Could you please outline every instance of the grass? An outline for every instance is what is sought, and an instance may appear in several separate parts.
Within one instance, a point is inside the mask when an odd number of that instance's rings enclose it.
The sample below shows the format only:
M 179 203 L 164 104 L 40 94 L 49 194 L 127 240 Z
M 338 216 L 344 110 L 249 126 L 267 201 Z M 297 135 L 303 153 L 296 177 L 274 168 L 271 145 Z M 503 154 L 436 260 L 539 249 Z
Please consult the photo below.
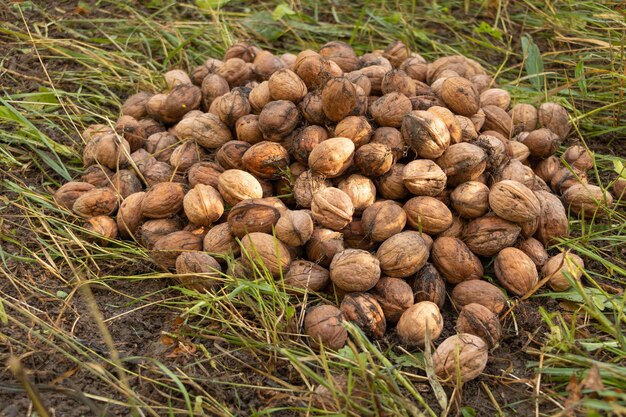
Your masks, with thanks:
M 171 68 L 191 69 L 209 56 L 220 56 L 234 40 L 250 39 L 262 47 L 279 52 L 316 48 L 335 38 L 350 42 L 359 53 L 383 47 L 399 38 L 430 61 L 446 54 L 461 54 L 478 59 L 519 102 L 558 101 L 570 110 L 576 129 L 574 136 L 597 154 L 592 180 L 608 188 L 624 158 L 624 50 L 626 26 L 622 1 L 494 1 L 446 0 L 429 2 L 361 1 L 348 7 L 337 2 L 322 6 L 308 0 L 280 3 L 201 0 L 191 4 L 153 0 L 136 9 L 121 1 L 106 1 L 52 7 L 28 1 L 0 5 L 0 42 L 7 53 L 0 61 L 2 78 L 0 164 L 3 168 L 0 227 L 0 358 L 11 363 L 0 372 L 0 394 L 27 395 L 34 404 L 65 401 L 84 408 L 84 415 L 293 415 L 453 415 L 512 415 L 626 415 L 624 360 L 626 356 L 624 292 L 626 273 L 623 203 L 607 212 L 608 218 L 583 220 L 571 217 L 572 236 L 556 245 L 580 253 L 587 263 L 584 283 L 565 293 L 540 292 L 536 296 L 545 333 L 526 335 L 527 329 L 517 323 L 524 311 L 515 312 L 505 323 L 510 338 L 529 341 L 514 353 L 523 361 L 532 358 L 521 370 L 493 352 L 499 364 L 478 382 L 446 390 L 432 377 L 428 351 L 406 351 L 391 341 L 373 343 L 350 326 L 351 342 L 338 352 L 313 352 L 299 332 L 305 308 L 323 295 L 288 292 L 260 266 L 252 277 L 224 276 L 222 286 L 204 294 L 169 286 L 171 276 L 152 269 L 147 252 L 131 242 L 115 241 L 106 246 L 88 242 L 80 220 L 54 205 L 50 192 L 81 172 L 82 130 L 91 123 L 115 123 L 123 99 L 138 90 L 160 91 L 165 84 L 160 74 Z M 143 336 L 135 320 L 150 319 L 150 314 L 178 318 Z M 145 349 L 125 347 L 119 327 L 131 324 L 128 338 L 146 344 Z M 52 373 L 41 361 L 57 361 L 60 367 Z M 163 352 L 151 342 L 159 331 Z M 510 389 L 525 392 L 524 396 L 509 397 Z

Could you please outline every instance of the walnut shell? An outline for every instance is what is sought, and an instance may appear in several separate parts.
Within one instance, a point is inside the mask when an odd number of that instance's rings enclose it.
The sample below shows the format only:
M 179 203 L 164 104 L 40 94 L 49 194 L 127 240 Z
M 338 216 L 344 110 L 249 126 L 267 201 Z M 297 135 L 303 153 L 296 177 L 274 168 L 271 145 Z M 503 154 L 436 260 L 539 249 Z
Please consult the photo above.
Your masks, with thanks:
M 209 290 L 218 283 L 221 277 L 221 267 L 217 260 L 207 253 L 201 252 L 195 252 L 183 252 L 177 257 L 175 265 L 176 269 L 177 279 L 183 287 L 199 291 Z
M 228 222 L 232 234 L 240 239 L 248 233 L 257 232 L 271 234 L 274 227 L 281 216 L 280 211 L 270 203 L 262 199 L 254 198 L 243 200 L 233 206 L 228 215 Z
M 174 135 L 169 132 L 158 132 L 148 137 L 145 142 L 144 147 L 148 153 L 152 155 L 156 160 L 169 163 L 171 156 L 174 150 L 179 143 L 179 141 Z M 143 171 L 141 168 L 140 166 L 140 170 Z
M 225 57 L 223 65 L 218 68 L 215 72 L 218 75 L 224 78 L 228 83 L 231 88 L 243 85 L 251 79 L 253 75 L 252 66 L 250 63 L 236 57 L 226 59 Z
M 594 158 L 593 153 L 583 146 L 579 145 L 575 145 L 571 146 L 565 150 L 561 158 L 568 164 L 572 167 L 578 170 L 583 171 L 587 171 L 594 167 Z
M 487 164 L 487 155 L 482 148 L 473 144 L 463 142 L 451 145 L 436 162 L 442 169 L 447 177 L 448 185 L 458 185 L 464 182 L 475 180 L 485 171 Z
M 268 86 L 272 100 L 287 100 L 296 103 L 300 102 L 308 93 L 306 85 L 296 73 L 288 69 L 280 69 L 272 74 L 269 79 Z
M 118 206 L 118 197 L 115 192 L 108 188 L 94 188 L 83 193 L 77 198 L 75 200 L 72 206 L 72 211 L 76 214 L 81 217 L 87 218 L 104 215 L 110 215 L 114 213 Z
M 503 310 L 507 303 L 507 298 L 499 288 L 488 282 L 480 280 L 464 281 L 455 286 L 451 294 L 451 298 L 456 308 L 460 309 L 469 304 L 476 303 L 483 305 L 493 312 L 498 314 Z
M 308 164 L 308 159 L 311 152 L 318 144 L 328 139 L 328 132 L 325 128 L 315 125 L 304 127 L 299 131 L 294 138 L 293 144 L 293 148 L 290 153 L 301 163 Z
M 374 203 L 376 195 L 376 188 L 372 180 L 364 176 L 356 174 L 353 174 L 341 181 L 338 186 L 339 189 L 348 195 L 354 206 L 355 213 L 360 213 Z
M 500 108 L 506 111 L 509 109 L 511 102 L 511 97 L 508 91 L 498 88 L 490 88 L 481 92 L 480 97 L 480 107 L 490 106 L 492 105 Z
M 307 258 L 311 261 L 315 262 L 325 267 L 329 267 L 336 253 L 343 251 L 345 249 L 343 239 L 343 235 L 339 232 L 323 228 L 315 228 L 309 241 L 307 242 L 306 247 Z
M 244 265 L 251 267 L 253 264 L 258 266 L 261 270 L 266 269 L 275 278 L 280 276 L 288 271 L 291 260 L 290 253 L 285 245 L 269 234 L 257 232 L 246 234 L 241 240 Z
M 348 116 L 339 122 L 334 129 L 335 136 L 340 137 L 344 137 L 352 140 L 357 148 L 369 142 L 372 132 L 372 127 L 364 116 Z
M 568 188 L 563 194 L 563 200 L 570 211 L 585 218 L 603 217 L 605 209 L 613 204 L 613 198 L 610 193 L 597 186 L 589 184 L 577 184 Z
M 133 116 L 123 115 L 118 120 L 115 126 L 115 131 L 129 143 L 130 151 L 131 153 L 142 147 L 146 136 L 144 128 Z
M 146 194 L 145 192 L 136 192 L 126 197 L 121 203 L 118 211 L 116 220 L 118 229 L 121 236 L 126 237 L 136 236 L 143 219 L 141 207 Z
M 481 279 L 484 272 L 482 264 L 479 258 L 472 253 L 465 243 L 459 239 L 451 237 L 439 237 L 434 241 L 431 253 L 431 258 L 433 263 L 437 269 L 444 277 L 449 284 L 457 284 L 464 281 Z
M 416 93 L 416 82 L 402 70 L 394 69 L 385 74 L 381 82 L 381 92 L 385 95 L 392 93 L 397 93 L 407 97 L 414 96 Z
M 354 218 L 345 228 L 340 231 L 343 236 L 344 242 L 347 248 L 360 249 L 365 250 L 369 250 L 373 248 L 375 244 L 366 234 L 362 220 L 358 218 Z
M 334 230 L 342 230 L 351 220 L 354 213 L 354 206 L 349 196 L 339 188 L 329 187 L 317 191 L 313 196 L 311 207 L 313 219 L 321 225 Z
M 447 108 L 439 106 L 432 106 L 426 110 L 440 117 L 444 122 L 449 130 L 451 143 L 459 143 L 462 141 L 462 137 L 463 133 L 459 124 L 458 124 L 454 114 Z
M 285 285 L 293 287 L 300 288 L 310 291 L 319 291 L 326 287 L 330 280 L 330 274 L 327 269 L 313 262 L 305 260 L 294 260 L 291 264 L 289 270 L 284 277 L 284 281 Z
M 569 227 L 569 222 L 567 214 L 560 199 L 552 193 L 545 191 L 536 191 L 535 195 L 540 203 L 541 209 L 539 217 L 539 222 L 537 230 L 534 236 L 546 247 L 555 243 L 557 239 L 568 235 Z
M 401 133 L 398 129 L 390 127 L 379 127 L 374 132 L 370 141 L 370 145 L 377 143 L 385 145 L 391 150 L 393 157 L 393 161 L 397 161 L 404 156 L 408 148 L 403 138 Z
M 240 253 L 240 247 L 233 233 L 232 232 L 229 224 L 226 222 L 214 226 L 205 234 L 203 241 L 203 250 L 206 252 L 218 255 L 227 255 L 238 256 Z
M 147 115 L 146 104 L 153 94 L 148 92 L 141 91 L 128 97 L 122 106 L 122 115 L 127 115 L 137 119 L 143 118 Z
M 377 189 L 383 198 L 395 200 L 401 200 L 405 198 L 409 195 L 408 189 L 405 187 L 402 176 L 405 165 L 400 163 L 395 163 L 385 175 L 376 179 Z
M 447 107 L 457 114 L 464 116 L 469 117 L 476 113 L 480 107 L 480 96 L 477 90 L 474 86 L 472 82 L 465 78 L 456 76 L 448 78 L 443 82 L 440 95 Z
M 222 172 L 218 178 L 218 189 L 225 202 L 233 206 L 243 200 L 253 198 L 263 198 L 263 190 L 258 180 L 253 176 L 251 174 L 241 170 L 232 169 Z
M 252 110 L 255 114 L 259 114 L 262 110 L 268 103 L 272 101 L 271 95 L 269 89 L 269 85 L 268 81 L 264 81 L 252 89 L 249 95 L 249 101 Z
M 438 116 L 432 113 L 425 111 L 418 110 L 411 112 L 404 116 L 401 129 L 403 137 L 407 144 L 422 158 L 433 159 L 441 156 L 450 144 L 450 133 L 444 121 Z
M 456 383 L 456 381 L 466 382 L 476 378 L 482 373 L 486 366 L 488 361 L 488 344 L 481 338 L 472 334 L 464 333 L 455 335 L 451 336 L 442 342 L 437 348 L 433 356 L 436 375 L 445 382 Z
M 247 171 L 263 179 L 277 179 L 284 175 L 289 165 L 289 154 L 284 147 L 277 143 L 267 141 L 263 141 L 256 144 L 249 148 L 244 154 L 242 158 L 242 162 Z
M 331 182 L 327 180 L 322 176 L 316 175 L 310 171 L 306 171 L 296 178 L 292 191 L 298 207 L 310 208 L 313 199 L 313 195 L 322 189 L 332 186 Z
M 506 111 L 499 107 L 492 105 L 488 105 L 481 108 L 485 114 L 485 121 L 482 128 L 483 131 L 492 130 L 501 134 L 507 139 L 511 137 L 511 131 L 513 127 L 511 116 Z
M 176 231 L 160 237 L 159 237 L 152 248 L 150 254 L 155 263 L 162 268 L 166 270 L 173 270 L 176 265 L 176 260 L 182 252 L 197 251 L 202 250 L 202 237 L 188 231 Z
M 561 141 L 565 139 L 571 130 L 571 122 L 567 110 L 557 103 L 543 103 L 538 110 L 538 118 L 541 126 L 550 130 L 556 134 Z
M 89 218 L 83 227 L 90 233 L 86 236 L 86 240 L 96 242 L 102 246 L 106 246 L 110 241 L 116 239 L 118 232 L 118 228 L 115 220 L 108 216 L 102 215 Z
M 529 132 L 535 130 L 537 126 L 538 118 L 538 114 L 537 109 L 533 106 L 529 104 L 524 103 L 521 103 L 514 105 L 510 112 L 511 117 L 513 125 L 515 131 L 524 131 Z
M 216 74 L 208 74 L 202 81 L 201 85 L 202 99 L 203 108 L 206 110 L 209 110 L 213 102 L 219 97 L 229 93 L 230 89 L 228 82 L 221 76 Z
M 365 334 L 374 338 L 382 338 L 386 329 L 386 319 L 382 308 L 376 299 L 372 294 L 361 292 L 354 292 L 345 295 L 341 303 L 340 307 L 344 320 L 352 322 L 363 330 Z
M 188 191 L 183 200 L 183 205 L 185 214 L 189 220 L 194 224 L 208 226 L 217 221 L 222 215 L 224 211 L 224 206 L 222 198 L 219 192 L 213 187 L 209 185 L 199 184 Z
M 310 153 L 308 162 L 312 172 L 319 175 L 322 175 L 328 178 L 335 178 L 341 175 L 352 164 L 355 148 L 354 144 L 349 138 L 336 137 L 324 141 L 314 148 Z
M 424 240 L 418 232 L 412 231 L 406 231 L 397 234 L 384 241 L 377 250 L 376 256 L 380 263 L 380 268 L 385 275 L 393 277 L 406 278 L 418 272 L 425 264 L 428 258 L 429 250 Z
M 517 248 L 519 249 L 527 256 L 532 260 L 535 265 L 537 269 L 541 269 L 548 259 L 549 255 L 541 242 L 536 239 L 531 237 L 526 239 L 522 241 L 517 244 Z
M 500 217 L 506 220 L 519 223 L 526 222 L 536 219 L 542 210 L 539 202 L 533 191 L 524 185 L 516 181 L 506 180 L 496 183 L 491 187 L 489 195 L 489 204 L 492 210 Z
M 344 346 L 348 337 L 347 331 L 342 325 L 343 317 L 341 312 L 337 307 L 330 305 L 321 305 L 309 309 L 305 317 L 304 326 L 304 332 L 310 337 L 309 343 L 313 348 L 318 349 L 323 345 L 326 348 L 337 350 Z
M 282 60 L 268 51 L 261 51 L 255 56 L 252 67 L 252 71 L 256 74 L 257 78 L 261 80 L 266 80 L 272 76 L 276 72 L 284 68 L 285 66 Z
M 453 208 L 463 217 L 468 219 L 475 218 L 485 215 L 489 209 L 489 188 L 484 184 L 474 181 L 468 181 L 457 186 L 452 192 L 450 196 L 450 200 Z
M 391 168 L 394 160 L 393 153 L 387 145 L 380 143 L 368 143 L 358 148 L 354 155 L 354 163 L 361 173 L 366 176 L 376 177 L 386 174 Z
M 322 100 L 322 109 L 327 118 L 332 121 L 338 122 L 352 114 L 357 106 L 358 96 L 356 86 L 350 82 L 346 77 L 337 77 L 327 81 L 322 90 L 321 98 Z
M 434 303 L 440 308 L 442 308 L 446 299 L 446 286 L 445 281 L 441 277 L 438 270 L 430 263 L 426 263 L 416 274 L 411 281 L 411 287 L 413 292 L 414 302 L 418 303 L 422 301 L 429 301 Z
M 381 270 L 379 260 L 368 252 L 363 250 L 355 249 L 346 249 L 335 254 L 330 265 L 330 277 L 335 286 L 347 292 L 353 292 L 366 291 L 374 287 L 380 278 L 381 274 Z
M 185 194 L 185 188 L 182 184 L 171 182 L 165 182 L 154 185 L 147 191 L 141 206 L 142 216 L 155 219 L 171 217 L 178 213 L 183 207 L 183 202 Z
M 210 113 L 206 113 L 201 115 L 184 119 L 177 124 L 174 129 L 174 134 L 181 140 L 187 140 L 194 141 L 199 145 L 207 149 L 218 149 L 224 144 L 232 139 L 232 135 L 230 129 L 215 115 Z
M 87 182 L 72 181 L 63 185 L 54 193 L 53 197 L 56 203 L 63 207 L 71 210 L 75 202 L 79 197 L 92 190 L 96 188 L 95 186 Z
M 530 153 L 533 157 L 545 159 L 554 154 L 560 145 L 561 141 L 557 134 L 546 128 L 540 128 L 542 129 L 537 129 L 530 132 L 523 132 L 516 137 L 516 140 L 522 143 L 529 149 Z
M 374 297 L 381 307 L 387 322 L 392 323 L 396 323 L 400 318 L 404 311 L 413 305 L 413 292 L 410 285 L 402 279 L 390 277 L 381 277 L 372 291 Z
M 215 98 L 211 104 L 208 112 L 217 115 L 224 124 L 232 128 L 237 120 L 251 112 L 251 108 L 246 94 L 242 88 L 236 88 L 227 93 Z
M 429 301 L 421 301 L 411 306 L 403 313 L 398 322 L 396 329 L 401 342 L 405 345 L 412 347 L 424 347 L 428 335 L 428 340 L 432 342 L 438 338 L 443 330 L 444 322 L 438 307 L 436 304 Z
M 466 225 L 463 235 L 463 240 L 473 253 L 482 256 L 492 256 L 506 247 L 512 246 L 517 239 L 521 231 L 521 227 L 513 223 L 493 215 L 487 215 L 473 220 Z
M 128 165 L 130 153 L 130 145 L 124 138 L 118 137 L 115 133 L 97 136 L 87 143 L 83 152 L 83 162 L 85 167 L 95 164 L 100 164 L 112 170 Z
M 452 214 L 445 204 L 435 198 L 426 196 L 420 196 L 412 198 L 406 202 L 403 208 L 407 215 L 407 222 L 413 229 L 422 231 L 428 234 L 437 234 L 442 232 L 449 228 L 452 224 L 453 220 Z
M 165 98 L 160 109 L 159 114 L 162 120 L 166 123 L 171 124 L 180 121 L 186 113 L 199 108 L 201 102 L 202 94 L 200 88 L 190 83 L 186 84 L 179 84 L 172 88 Z
M 549 277 L 548 284 L 554 291 L 565 291 L 572 286 L 570 278 L 580 282 L 584 268 L 584 261 L 579 256 L 569 252 L 563 252 L 550 258 L 543 267 L 541 273 L 543 279 Z
M 524 296 L 533 289 L 538 282 L 538 275 L 537 268 L 531 258 L 527 256 L 524 252 L 516 248 L 511 247 L 501 250 L 494 260 L 494 270 L 500 284 L 509 291 L 518 296 Z
M 498 316 L 487 308 L 482 305 L 476 303 L 472 303 L 463 307 L 460 312 L 456 323 L 456 330 L 460 333 L 468 333 L 479 337 L 485 341 L 491 349 L 495 347 L 498 343 L 502 336 L 502 328 Z
M 431 160 L 421 159 L 423 160 L 415 160 L 410 162 L 404 167 L 402 176 L 405 187 L 413 194 L 419 196 L 435 196 L 442 192 L 445 188 L 447 179 L 446 175 L 440 167 Z
M 400 128 L 403 124 L 404 117 L 412 111 L 413 107 L 410 99 L 406 96 L 398 92 L 390 92 L 375 100 L 369 107 L 369 113 L 379 126 Z
M 300 114 L 296 106 L 293 102 L 285 100 L 279 100 L 270 102 L 264 106 L 259 115 L 259 127 L 266 141 L 279 142 L 284 139 L 294 131 L 300 120 Z
M 290 246 L 303 246 L 311 238 L 314 227 L 312 218 L 305 210 L 296 210 L 294 211 L 288 210 L 281 215 L 275 226 L 275 231 L 276 235 L 281 241 Z
M 81 175 L 82 182 L 90 184 L 97 188 L 101 188 L 108 187 L 111 183 L 111 177 L 113 176 L 113 172 L 109 168 L 99 165 L 92 165 L 84 170 L 82 176 Z M 56 197 L 55 196 L 55 201 L 59 202 Z M 69 204 L 68 208 L 72 208 Z M 58 190 L 60 191 L 63 186 Z M 74 182 L 70 182 L 69 184 Z
M 401 232 L 405 228 L 407 216 L 401 205 L 394 201 L 387 200 L 376 202 L 364 210 L 362 216 L 362 222 L 365 235 L 374 242 L 382 242 Z

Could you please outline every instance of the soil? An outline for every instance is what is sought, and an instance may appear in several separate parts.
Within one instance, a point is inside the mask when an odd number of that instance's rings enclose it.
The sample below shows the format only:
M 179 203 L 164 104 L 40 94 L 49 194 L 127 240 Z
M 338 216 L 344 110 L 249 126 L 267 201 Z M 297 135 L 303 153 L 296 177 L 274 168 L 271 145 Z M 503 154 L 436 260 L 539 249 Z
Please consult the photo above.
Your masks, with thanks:
M 107 322 L 115 348 L 129 370 L 138 374 L 129 377 L 128 383 L 155 405 L 164 405 L 171 401 L 184 409 L 180 398 L 171 398 L 167 390 L 152 380 L 163 377 L 154 363 L 133 357 L 154 358 L 170 368 L 178 367 L 202 387 L 186 386 L 192 392 L 203 390 L 221 403 L 230 405 L 232 412 L 247 416 L 255 410 L 288 404 L 302 404 L 301 399 L 288 396 L 278 390 L 256 390 L 254 386 L 279 387 L 272 380 L 250 371 L 249 366 L 265 370 L 265 358 L 228 344 L 226 340 L 186 340 L 178 316 L 158 301 L 182 296 L 169 280 L 143 280 L 140 285 L 131 280 L 111 279 L 104 285 L 90 285 L 97 307 Z M 89 364 L 95 369 L 101 367 L 109 372 L 116 372 L 105 359 L 109 356 L 108 347 L 90 313 L 89 296 L 81 291 L 71 291 L 75 282 L 71 271 L 64 271 L 65 283 L 35 262 L 7 260 L 0 268 L 20 279 L 19 283 L 6 279 L 0 280 L 0 292 L 7 305 L 17 303 L 30 312 L 22 316 L 11 310 L 11 316 L 16 319 L 1 327 L 0 362 L 4 364 L 10 355 L 19 357 L 28 378 L 37 388 L 44 403 L 55 416 L 125 416 L 131 414 L 129 408 L 89 399 L 85 393 L 125 402 L 123 394 L 62 352 L 90 349 L 83 359 L 98 360 Z M 535 375 L 528 363 L 538 359 L 528 353 L 528 347 L 536 347 L 546 329 L 538 312 L 539 306 L 551 311 L 558 308 L 555 302 L 528 300 L 514 309 L 515 325 L 510 319 L 504 322 L 504 337 L 499 347 L 492 352 L 485 375 L 463 386 L 460 403 L 475 410 L 477 415 L 494 415 L 498 412 L 489 396 L 493 395 L 498 404 L 515 404 L 517 415 L 528 415 L 536 410 L 532 388 Z M 35 91 L 46 83 L 35 55 L 5 48 L 0 63 L 11 72 L 3 77 L 2 86 L 9 93 Z M 0 371 L 0 417 L 32 415 L 32 405 L 23 388 L 5 366 Z M 37 250 L 37 237 L 30 228 L 23 212 L 10 205 L 0 211 L 1 232 L 30 249 Z M 121 276 L 152 271 L 152 265 L 130 263 L 123 265 L 103 264 L 99 276 Z M 274 364 L 274 375 L 295 386 L 304 387 L 299 375 L 288 363 L 280 361 Z M 75 1 L 59 1 L 46 8 L 51 16 L 62 18 L 65 13 L 82 13 Z M 42 190 L 43 179 L 40 170 L 28 169 L 14 174 L 35 189 Z M 455 316 L 449 304 L 443 310 L 446 327 L 440 340 L 454 333 Z M 64 345 L 46 331 L 40 320 L 49 323 L 71 336 Z M 106 6 L 90 0 L 92 17 L 109 16 Z M 610 137 L 593 143 L 595 150 L 613 154 L 616 148 L 607 145 Z M 1 251 L 13 254 L 24 253 L 22 248 L 4 239 Z M 62 66 L 79 68 L 78 63 L 53 61 L 45 63 L 50 69 L 61 70 Z M 15 20 L 14 12 L 0 5 L 0 21 Z M 208 365 L 196 346 L 201 343 L 214 362 Z M 396 344 L 394 330 L 381 343 L 382 348 Z M 436 410 L 437 402 L 430 389 L 421 393 Z M 43 17 L 33 11 L 26 11 L 27 21 L 41 21 Z M 550 413 L 552 404 L 540 401 L 541 410 Z M 6 191 L 3 195 L 9 202 L 19 197 Z M 34 287 L 44 289 L 46 293 L 29 291 Z M 61 36 L 51 26 L 50 36 Z M 72 90 L 75 86 L 60 84 L 62 88 Z M 7 173 L 2 172 L 0 180 L 7 179 Z M 60 142 L 68 141 L 62 137 L 53 137 Z M 0 43 L 7 41 L 0 34 Z M 418 369 L 406 369 L 419 374 Z

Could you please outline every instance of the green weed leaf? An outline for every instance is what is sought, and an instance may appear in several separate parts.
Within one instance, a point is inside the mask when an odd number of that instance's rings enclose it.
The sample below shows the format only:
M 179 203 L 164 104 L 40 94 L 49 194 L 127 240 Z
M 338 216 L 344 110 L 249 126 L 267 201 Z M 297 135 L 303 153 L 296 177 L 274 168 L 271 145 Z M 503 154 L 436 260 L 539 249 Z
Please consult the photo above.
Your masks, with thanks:
M 543 90 L 544 84 L 544 80 L 543 76 L 544 70 L 544 65 L 540 50 L 529 35 L 524 35 L 521 40 L 523 53 L 525 62 L 525 69 L 534 88 L 539 91 Z
M 502 40 L 503 34 L 499 29 L 491 25 L 484 21 L 481 24 L 474 29 L 474 32 L 480 34 L 485 34 L 489 35 L 494 38 L 500 40 Z
M 285 16 L 291 16 L 296 14 L 288 5 L 284 4 L 279 4 L 274 10 L 272 13 L 272 18 L 275 22 L 281 19 Z

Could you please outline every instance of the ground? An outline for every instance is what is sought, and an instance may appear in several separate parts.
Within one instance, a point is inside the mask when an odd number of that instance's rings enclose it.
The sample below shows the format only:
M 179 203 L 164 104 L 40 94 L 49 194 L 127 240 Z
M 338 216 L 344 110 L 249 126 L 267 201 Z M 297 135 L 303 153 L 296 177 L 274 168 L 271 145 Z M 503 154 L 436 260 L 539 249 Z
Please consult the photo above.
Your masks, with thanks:
M 354 330 L 351 343 L 340 351 L 314 355 L 297 333 L 308 298 L 287 296 L 271 281 L 231 279 L 210 296 L 180 289 L 170 275 L 158 271 L 145 251 L 130 241 L 104 246 L 85 242 L 79 220 L 55 206 L 49 195 L 62 183 L 81 174 L 82 131 L 88 124 L 115 121 L 122 101 L 137 90 L 161 91 L 164 84 L 159 75 L 171 68 L 191 69 L 209 56 L 220 56 L 235 40 L 249 40 L 276 52 L 316 49 L 331 39 L 350 42 L 359 54 L 401 40 L 430 60 L 456 52 L 478 59 L 517 100 L 530 102 L 557 101 L 571 110 L 577 130 L 567 143 L 583 143 L 597 154 L 590 181 L 609 188 L 626 153 L 623 121 L 625 8 L 622 2 L 598 1 L 443 1 L 419 4 L 364 2 L 349 8 L 336 1 L 323 8 L 308 0 L 288 3 L 197 0 L 193 5 L 155 0 L 148 2 L 84 1 L 14 1 L 0 5 L 1 148 L 0 247 L 0 416 L 41 415 L 31 398 L 40 398 L 51 416 L 150 415 L 330 415 L 332 411 L 307 411 L 315 401 L 314 389 L 320 384 L 333 388 L 340 415 L 350 409 L 353 415 L 413 415 L 442 413 L 442 403 L 450 404 L 449 415 L 626 415 L 624 288 L 626 273 L 623 205 L 617 205 L 605 218 L 592 221 L 571 220 L 572 236 L 552 249 L 569 248 L 583 256 L 588 270 L 582 287 L 561 296 L 545 291 L 516 305 L 503 322 L 505 334 L 481 378 L 453 389 L 435 384 L 426 377 L 423 352 L 400 348 L 393 329 L 385 339 L 373 343 Z M 448 303 L 444 311 L 446 326 L 442 338 L 454 333 L 455 314 Z

